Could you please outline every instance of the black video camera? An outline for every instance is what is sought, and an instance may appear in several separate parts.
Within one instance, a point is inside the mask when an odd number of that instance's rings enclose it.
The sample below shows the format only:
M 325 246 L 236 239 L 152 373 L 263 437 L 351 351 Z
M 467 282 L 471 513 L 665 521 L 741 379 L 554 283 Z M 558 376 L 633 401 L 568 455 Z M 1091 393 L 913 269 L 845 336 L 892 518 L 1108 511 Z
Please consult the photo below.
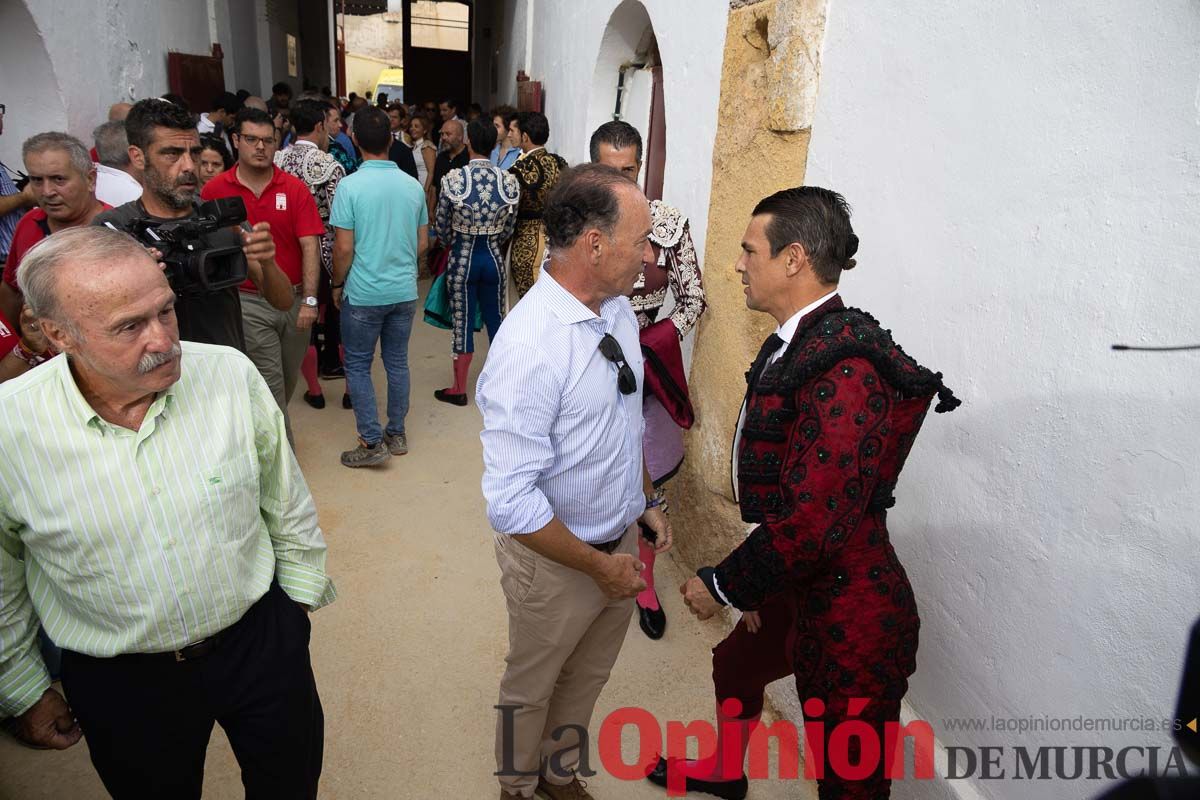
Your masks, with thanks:
M 247 214 L 243 200 L 237 197 L 215 199 L 198 205 L 194 216 L 167 222 L 145 218 L 133 219 L 124 229 L 143 244 L 160 252 L 169 284 L 178 296 L 194 296 L 213 292 L 243 283 L 247 277 L 247 264 L 240 244 L 227 246 L 211 246 L 208 238 L 210 234 L 246 222 Z

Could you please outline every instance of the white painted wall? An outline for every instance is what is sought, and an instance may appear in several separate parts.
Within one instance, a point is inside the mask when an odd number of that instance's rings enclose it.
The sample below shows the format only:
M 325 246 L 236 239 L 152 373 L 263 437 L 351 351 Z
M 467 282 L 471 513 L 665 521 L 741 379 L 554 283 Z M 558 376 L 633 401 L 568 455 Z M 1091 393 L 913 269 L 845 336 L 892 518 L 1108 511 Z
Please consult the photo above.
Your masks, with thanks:
M 3 89 L 3 102 L 7 108 L 3 123 L 3 131 L 0 135 L 0 159 L 12 170 L 24 170 L 20 154 L 22 142 L 35 133 L 46 130 L 63 130 L 66 126 L 66 109 L 63 92 L 60 88 L 35 20 L 22 2 L 0 2 L 0 85 Z
M 1200 248 L 1200 7 L 1189 0 L 1160 0 L 1150 8 L 1120 0 L 1065 0 L 1053 3 L 927 0 L 918 4 L 832 3 L 807 182 L 837 188 L 854 204 L 860 266 L 843 281 L 845 298 L 874 312 L 913 356 L 944 374 L 965 404 L 950 416 L 930 415 L 903 477 L 890 523 L 897 549 L 912 579 L 923 620 L 918 666 L 908 700 L 949 745 L 1170 745 L 1166 733 L 947 733 L 943 717 L 1033 716 L 1172 717 L 1185 638 L 1200 596 L 1195 513 L 1200 501 L 1197 456 L 1200 452 L 1200 354 L 1123 354 L 1109 351 L 1109 343 L 1191 343 L 1200 339 L 1196 255 Z M 899 787 L 893 797 L 1079 798 L 1097 795 L 1103 783 L 1002 781 Z
M 287 76 L 285 33 L 299 34 L 293 0 L 164 0 L 105 3 L 97 13 L 82 13 L 80 0 L 0 0 L 0 82 L 8 109 L 4 134 L 0 139 L 0 158 L 14 168 L 20 165 L 20 143 L 35 132 L 65 129 L 89 144 L 92 128 L 104 120 L 111 103 L 161 95 L 167 91 L 167 51 L 210 55 L 214 32 L 225 53 L 224 66 L 227 89 L 244 88 L 267 96 L 274 80 L 288 80 L 298 92 L 304 78 Z
M 114 102 L 161 95 L 167 91 L 167 50 L 206 55 L 211 52 L 209 8 L 204 0 L 157 0 L 153 3 L 107 3 L 96 13 L 82 13 L 80 4 L 71 0 L 3 0 L 0 9 L 0 82 L 6 93 L 12 92 L 20 101 L 5 99 L 8 110 L 4 134 L 0 139 L 0 158 L 10 165 L 19 164 L 19 146 L 26 136 L 45 130 L 66 130 L 89 144 L 92 128 L 106 119 L 107 109 Z M 217 18 L 229 16 L 223 7 L 231 0 L 216 0 Z M 31 98 L 19 88 L 26 83 L 37 91 Z M 232 51 L 230 42 L 221 42 L 226 52 Z
M 495 30 L 494 35 L 496 42 L 498 79 L 495 105 L 504 104 L 516 106 L 517 95 L 515 77 L 518 71 L 529 69 L 527 54 L 527 30 L 529 26 L 531 10 L 534 0 L 503 0 L 496 4 Z
M 645 0 L 644 4 L 656 33 L 663 63 L 668 151 L 664 185 L 664 200 L 681 208 L 690 218 L 693 236 L 702 255 L 705 239 L 711 179 L 712 149 L 716 128 L 722 58 L 728 6 L 715 0 Z M 506 96 L 507 81 L 523 66 L 534 80 L 543 80 L 551 137 L 547 146 L 574 164 L 586 161 L 588 140 L 593 128 L 589 126 L 589 96 L 602 36 L 619 0 L 599 0 L 583 3 L 572 0 L 536 0 L 532 19 L 531 56 L 528 66 L 516 54 L 526 41 L 520 32 L 531 0 L 509 0 L 503 13 L 512 26 L 504 28 L 510 44 L 500 60 L 501 99 L 515 100 L 515 86 Z

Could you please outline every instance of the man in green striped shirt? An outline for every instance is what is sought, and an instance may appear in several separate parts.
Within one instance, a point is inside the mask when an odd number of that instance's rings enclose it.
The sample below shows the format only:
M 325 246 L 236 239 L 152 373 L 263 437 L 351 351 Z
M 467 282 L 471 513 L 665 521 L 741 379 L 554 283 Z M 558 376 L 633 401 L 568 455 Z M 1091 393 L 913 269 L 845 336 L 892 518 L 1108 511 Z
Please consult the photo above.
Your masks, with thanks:
M 243 771 L 247 793 L 283 797 L 315 797 L 323 742 L 323 719 L 309 660 L 307 612 L 333 601 L 336 592 L 324 569 L 325 546 L 312 499 L 286 438 L 282 413 L 251 361 L 232 348 L 179 341 L 171 289 L 158 266 L 132 238 L 101 227 L 64 231 L 30 251 L 18 276 L 25 297 L 60 356 L 0 387 L 0 638 L 0 716 L 17 716 L 24 739 L 38 745 L 65 749 L 84 735 L 99 775 L 113 796 L 200 796 L 204 753 L 214 720 L 225 728 Z M 38 621 L 63 651 L 63 683 L 70 706 L 51 686 L 36 643 Z

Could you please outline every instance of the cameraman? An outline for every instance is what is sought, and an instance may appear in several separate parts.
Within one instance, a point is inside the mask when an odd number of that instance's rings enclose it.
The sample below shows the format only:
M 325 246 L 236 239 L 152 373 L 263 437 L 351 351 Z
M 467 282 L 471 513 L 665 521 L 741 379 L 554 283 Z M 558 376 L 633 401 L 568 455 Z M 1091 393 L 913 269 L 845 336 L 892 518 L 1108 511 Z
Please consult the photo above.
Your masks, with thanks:
M 123 231 L 132 220 L 145 219 L 166 222 L 195 217 L 198 188 L 198 160 L 201 147 L 195 116 L 170 102 L 158 99 L 145 99 L 134 104 L 125 121 L 131 161 L 142 174 L 143 194 L 141 198 L 97 215 L 92 224 L 110 223 Z M 178 298 L 175 308 L 181 340 L 230 346 L 245 352 L 241 307 L 237 286 L 212 292 Z M 249 278 L 268 302 L 279 309 L 291 309 L 293 294 L 290 282 L 275 262 L 275 250 L 268 223 L 254 225 L 252 232 L 231 228 L 209 234 L 207 244 L 212 247 L 242 246 Z

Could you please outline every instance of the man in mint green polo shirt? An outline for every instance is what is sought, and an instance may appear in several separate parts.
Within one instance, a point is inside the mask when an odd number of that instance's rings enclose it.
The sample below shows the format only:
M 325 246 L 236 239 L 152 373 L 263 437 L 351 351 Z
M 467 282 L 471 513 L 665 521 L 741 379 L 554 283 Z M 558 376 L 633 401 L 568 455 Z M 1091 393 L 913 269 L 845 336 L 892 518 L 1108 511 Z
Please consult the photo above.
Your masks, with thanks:
M 398 168 L 387 156 L 391 140 L 389 118 L 381 109 L 364 108 L 355 115 L 352 134 L 363 155 L 363 166 L 340 182 L 329 220 L 335 232 L 333 255 L 333 301 L 341 312 L 341 328 L 347 388 L 356 418 L 358 446 L 341 454 L 341 464 L 350 467 L 373 466 L 408 451 L 404 423 L 409 405 L 410 382 L 408 360 L 408 344 L 417 306 L 417 264 L 428 248 L 428 214 L 421 184 Z M 370 369 L 378 343 L 388 382 L 387 425 L 381 428 Z

